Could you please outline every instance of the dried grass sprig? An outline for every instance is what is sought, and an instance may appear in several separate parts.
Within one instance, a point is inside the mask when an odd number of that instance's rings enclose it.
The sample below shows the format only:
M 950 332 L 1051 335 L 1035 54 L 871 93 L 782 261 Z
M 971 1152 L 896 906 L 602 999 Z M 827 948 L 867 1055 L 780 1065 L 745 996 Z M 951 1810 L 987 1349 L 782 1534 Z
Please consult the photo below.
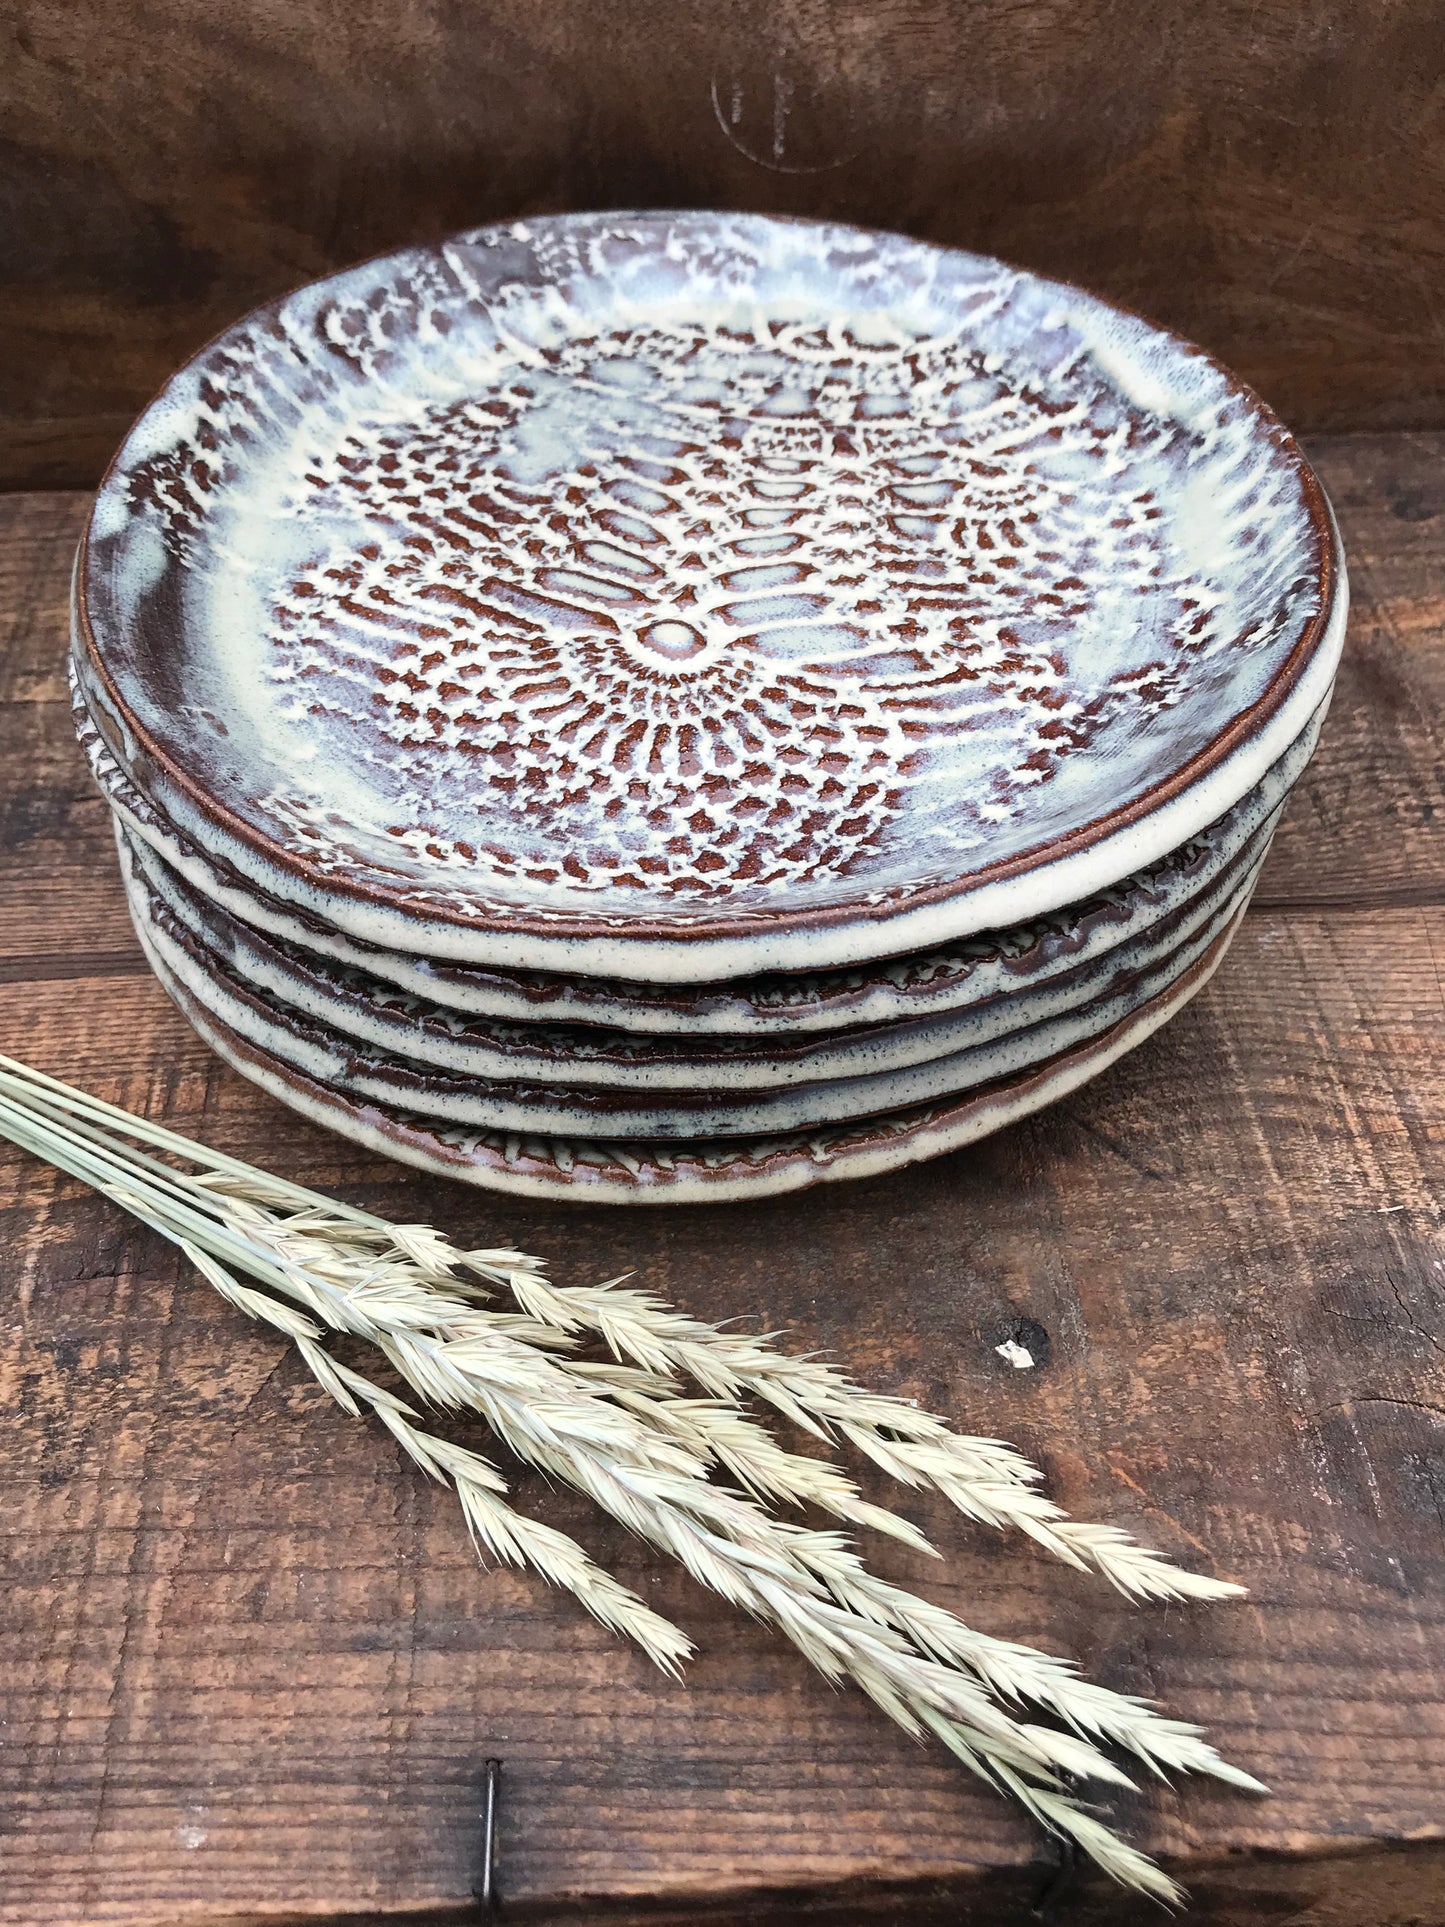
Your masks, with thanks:
M 739 1496 L 696 1481 L 697 1462 L 657 1465 L 643 1439 L 621 1454 L 589 1436 L 585 1411 L 580 1426 L 562 1423 L 552 1408 L 545 1438 L 485 1382 L 488 1341 L 461 1336 L 436 1345 L 413 1338 L 386 1348 L 398 1370 L 418 1389 L 442 1389 L 446 1404 L 463 1406 L 469 1380 L 474 1404 L 518 1455 L 579 1488 L 625 1525 L 680 1560 L 705 1584 L 752 1612 L 779 1618 L 749 1595 L 747 1568 L 760 1557 L 774 1576 L 812 1594 L 817 1581 L 852 1617 L 897 1631 L 922 1655 L 950 1667 L 966 1667 L 990 1691 L 1006 1702 L 1034 1701 L 1059 1715 L 1079 1734 L 1127 1748 L 1156 1771 L 1201 1772 L 1259 1792 L 1260 1784 L 1227 1763 L 1189 1726 L 1160 1718 L 1146 1703 L 1083 1682 L 1064 1662 L 1025 1646 L 990 1639 L 930 1602 L 877 1578 L 839 1535 L 786 1524 Z M 699 1413 L 697 1402 L 669 1402 L 623 1390 L 632 1409 L 652 1415 L 659 1429 L 691 1446 Z M 1109 1764 L 1094 1750 L 1050 1757 L 1051 1764 L 1109 1779 Z M 929 1683 L 921 1674 L 913 1682 L 921 1699 L 928 1700 Z
M 479 1454 L 415 1427 L 411 1406 L 324 1351 L 320 1326 L 297 1309 L 241 1282 L 201 1248 L 183 1239 L 175 1242 L 218 1293 L 253 1319 L 266 1323 L 292 1342 L 321 1386 L 349 1414 L 359 1417 L 363 1404 L 377 1416 L 415 1462 L 432 1478 L 454 1488 L 473 1539 L 501 1562 L 538 1571 L 549 1582 L 572 1593 L 602 1625 L 636 1642 L 662 1670 L 676 1677 L 694 1649 L 689 1638 L 591 1560 L 583 1548 L 560 1531 L 522 1515 L 505 1502 L 506 1480 Z
M 455 1488 L 475 1540 L 509 1563 L 530 1564 L 673 1671 L 691 1649 L 683 1635 L 595 1566 L 580 1546 L 508 1507 L 502 1477 L 480 1456 L 417 1427 L 412 1407 L 333 1358 L 320 1343 L 325 1328 L 370 1342 L 426 1403 L 480 1413 L 518 1456 L 570 1484 L 731 1602 L 778 1627 L 827 1678 L 852 1680 L 909 1733 L 941 1740 L 958 1758 L 1127 1883 L 1172 1901 L 1174 1884 L 1069 1796 L 1064 1775 L 1130 1785 L 1099 1744 L 1129 1749 L 1155 1772 L 1202 1771 L 1247 1788 L 1258 1784 L 1225 1764 L 1194 1728 L 1162 1717 L 1145 1702 L 1092 1685 L 1061 1659 L 975 1632 L 951 1614 L 871 1574 L 845 1538 L 775 1517 L 766 1504 L 812 1505 L 933 1552 L 916 1526 L 869 1502 L 835 1463 L 786 1451 L 737 1401 L 752 1392 L 826 1444 L 845 1438 L 905 1485 L 932 1485 L 988 1524 L 1017 1524 L 1074 1564 L 1093 1563 L 1129 1593 L 1178 1594 L 1190 1578 L 1112 1528 L 1077 1525 L 1035 1489 L 1040 1473 L 1002 1441 L 961 1437 L 908 1403 L 869 1393 L 822 1360 L 791 1358 L 762 1337 L 706 1326 L 635 1290 L 563 1290 L 545 1281 L 537 1260 L 507 1249 L 461 1253 L 430 1226 L 400 1226 L 277 1179 L 0 1057 L 0 1131 L 86 1180 L 184 1248 L 218 1292 L 295 1343 L 315 1376 L 348 1411 L 371 1410 L 423 1470 Z M 579 1340 L 597 1334 L 612 1350 L 611 1360 L 574 1357 Z M 507 1285 L 518 1310 L 479 1305 L 487 1286 Z M 1065 1731 L 1023 1717 L 1030 1704 L 1064 1723 Z M 738 1480 L 742 1492 L 711 1483 L 716 1466 Z M 182 1171 L 154 1151 L 204 1167 Z M 686 1395 L 686 1377 L 708 1396 Z
M 1115 1527 L 1076 1521 L 1035 1488 L 1043 1474 L 1005 1441 L 954 1434 L 946 1421 L 901 1399 L 867 1391 L 827 1361 L 780 1352 L 762 1335 L 708 1325 L 616 1280 L 596 1287 L 559 1287 L 543 1277 L 541 1261 L 510 1249 L 459 1251 L 430 1226 L 397 1226 L 208 1151 L 213 1167 L 198 1182 L 244 1206 L 287 1209 L 287 1239 L 318 1233 L 321 1251 L 298 1254 L 315 1263 L 342 1230 L 361 1249 L 389 1246 L 437 1289 L 474 1296 L 465 1272 L 507 1287 L 536 1322 L 535 1343 L 544 1324 L 559 1333 L 597 1333 L 617 1357 L 633 1359 L 656 1378 L 690 1377 L 722 1404 L 752 1392 L 820 1440 L 841 1437 L 901 1485 L 938 1490 L 965 1515 L 987 1525 L 1019 1528 L 1056 1556 L 1079 1568 L 1094 1567 L 1129 1598 L 1217 1598 L 1241 1596 L 1243 1587 L 1178 1567 Z M 153 1144 L 192 1157 L 200 1150 L 192 1142 L 0 1057 L 0 1064 L 97 1121 L 127 1120 Z M 845 1518 L 917 1542 L 922 1537 L 893 1514 L 864 1502 L 838 1471 L 825 1496 L 821 1477 L 811 1493 L 804 1472 L 797 1496 Z M 762 1486 L 742 1466 L 747 1455 L 738 1437 L 737 1463 L 718 1457 L 736 1477 L 769 1496 L 791 1499 L 792 1469 L 764 1448 L 755 1454 Z M 769 1466 L 779 1482 L 765 1482 Z
M 864 1499 L 854 1481 L 832 1461 L 791 1453 L 783 1448 L 766 1428 L 727 1400 L 680 1397 L 674 1382 L 640 1371 L 633 1378 L 614 1363 L 593 1366 L 586 1361 L 569 1361 L 572 1371 L 597 1375 L 614 1399 L 653 1429 L 682 1442 L 700 1461 L 722 1467 L 754 1498 L 817 1508 L 849 1524 L 875 1530 L 934 1558 L 940 1553 L 915 1524 Z
M 955 1434 L 943 1419 L 900 1399 L 867 1391 L 825 1360 L 780 1353 L 766 1336 L 711 1326 L 617 1280 L 593 1287 L 560 1287 L 530 1268 L 507 1274 L 510 1290 L 524 1310 L 560 1331 L 597 1333 L 617 1357 L 631 1359 L 657 1376 L 688 1376 L 719 1400 L 755 1394 L 819 1439 L 843 1438 L 900 1484 L 936 1489 L 967 1516 L 983 1524 L 1017 1527 L 1059 1558 L 1080 1569 L 1095 1568 L 1129 1597 L 1171 1599 L 1241 1597 L 1239 1585 L 1183 1570 L 1117 1528 L 1077 1522 L 1035 1488 L 1043 1474 L 1004 1441 Z
M 745 1497 L 699 1479 L 700 1464 L 685 1448 L 677 1457 L 657 1452 L 657 1433 L 643 1426 L 634 1436 L 599 1423 L 593 1398 L 584 1399 L 574 1413 L 552 1398 L 542 1408 L 497 1385 L 489 1335 L 452 1337 L 437 1343 L 410 1333 L 391 1337 L 383 1346 L 398 1371 L 425 1395 L 455 1408 L 470 1403 L 519 1457 L 579 1489 L 633 1532 L 680 1561 L 695 1578 L 734 1604 L 777 1625 L 832 1677 L 849 1677 L 879 1699 L 881 1682 L 911 1709 L 925 1706 L 972 1729 L 969 1741 L 988 1758 L 999 1751 L 1012 1768 L 1056 1767 L 1118 1782 L 1118 1770 L 1090 1744 L 1020 1724 L 993 1703 L 994 1683 L 970 1665 L 971 1679 L 958 1677 L 958 1661 L 936 1637 L 931 1651 L 914 1643 L 909 1612 L 923 1622 L 927 1603 L 874 1579 L 839 1535 L 784 1523 Z M 1149 1719 L 1148 1713 L 1121 1706 L 1115 1724 L 1121 1733 Z M 1198 1750 L 1199 1766 L 1215 1760 L 1208 1749 Z M 960 1648 L 969 1631 L 954 1621 Z M 689 1436 L 683 1425 L 671 1437 Z

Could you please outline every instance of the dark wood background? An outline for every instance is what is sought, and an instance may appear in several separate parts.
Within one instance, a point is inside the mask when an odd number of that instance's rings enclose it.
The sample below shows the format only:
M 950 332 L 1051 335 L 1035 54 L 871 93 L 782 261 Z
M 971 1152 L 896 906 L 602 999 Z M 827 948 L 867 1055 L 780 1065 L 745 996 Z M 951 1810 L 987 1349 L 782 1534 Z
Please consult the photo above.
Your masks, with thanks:
M 835 217 L 983 249 L 1096 287 L 1195 337 L 1233 364 L 1301 429 L 1445 424 L 1445 9 L 1433 0 L 413 0 L 7 0 L 0 12 L 0 487 L 92 484 L 128 422 L 172 366 L 258 301 L 370 252 L 525 211 L 634 205 L 724 206 Z

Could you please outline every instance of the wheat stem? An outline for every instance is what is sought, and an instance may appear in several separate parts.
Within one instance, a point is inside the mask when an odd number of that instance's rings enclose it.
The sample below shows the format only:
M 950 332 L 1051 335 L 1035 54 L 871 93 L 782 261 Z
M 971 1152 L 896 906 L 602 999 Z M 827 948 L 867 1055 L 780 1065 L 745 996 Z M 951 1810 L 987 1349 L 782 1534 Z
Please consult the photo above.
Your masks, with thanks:
M 490 1463 L 477 1453 L 415 1427 L 412 1407 L 324 1351 L 321 1328 L 301 1311 L 241 1282 L 201 1247 L 177 1238 L 179 1248 L 221 1296 L 254 1319 L 266 1323 L 292 1342 L 323 1389 L 353 1417 L 366 1404 L 428 1476 L 454 1488 L 474 1542 L 507 1564 L 534 1569 L 550 1582 L 571 1592 L 602 1625 L 635 1641 L 664 1672 L 677 1676 L 693 1642 L 592 1561 L 581 1547 L 558 1530 L 526 1518 L 506 1503 L 507 1483 Z
M 909 1487 L 933 1487 L 971 1519 L 993 1526 L 1019 1528 L 1057 1557 L 1079 1569 L 1095 1568 L 1126 1595 L 1137 1598 L 1216 1598 L 1242 1595 L 1241 1586 L 1182 1570 L 1117 1528 L 1076 1522 L 1034 1487 L 1042 1476 L 1036 1467 L 1000 1440 L 954 1434 L 943 1420 L 900 1399 L 867 1391 L 825 1361 L 782 1354 L 763 1336 L 710 1326 L 662 1303 L 651 1294 L 621 1288 L 621 1280 L 594 1287 L 559 1287 L 533 1271 L 509 1273 L 509 1287 L 523 1310 L 564 1332 L 596 1332 L 618 1358 L 629 1358 L 657 1376 L 688 1376 L 716 1398 L 732 1401 L 751 1392 L 818 1438 L 841 1436 L 895 1480 Z
M 350 1413 L 369 1408 L 423 1470 L 453 1486 L 477 1544 L 572 1591 L 602 1623 L 637 1640 L 663 1669 L 674 1672 L 691 1648 L 684 1636 L 603 1572 L 569 1539 L 514 1512 L 499 1473 L 476 1454 L 417 1427 L 413 1409 L 323 1350 L 323 1328 L 372 1343 L 428 1404 L 479 1413 L 519 1458 L 570 1484 L 725 1599 L 777 1627 L 829 1679 L 853 1681 L 910 1734 L 936 1737 L 991 1784 L 1015 1795 L 1044 1826 L 1067 1835 L 1124 1883 L 1172 1900 L 1174 1884 L 1067 1795 L 1059 1774 L 1130 1784 L 1097 1743 L 1127 1748 L 1156 1773 L 1199 1770 L 1247 1788 L 1258 1784 L 1221 1760 L 1196 1729 L 1081 1678 L 1067 1661 L 975 1632 L 949 1612 L 874 1576 L 840 1534 L 777 1519 L 762 1502 L 812 1505 L 933 1552 L 916 1526 L 867 1501 L 838 1465 L 788 1451 L 736 1401 L 753 1393 L 824 1443 L 845 1439 L 901 1484 L 938 1489 L 974 1519 L 1018 1526 L 1063 1559 L 1096 1567 L 1132 1597 L 1237 1591 L 1178 1571 L 1116 1529 L 1075 1523 L 1036 1489 L 1040 1473 L 1003 1441 L 955 1436 L 943 1421 L 902 1401 L 867 1392 L 823 1360 L 788 1357 L 763 1337 L 708 1326 L 619 1283 L 590 1290 L 553 1287 L 533 1259 L 509 1250 L 462 1252 L 429 1226 L 398 1226 L 267 1175 L 0 1057 L 0 1131 L 94 1186 L 181 1247 L 223 1297 L 288 1337 L 317 1379 Z M 479 1307 L 480 1282 L 509 1286 L 516 1312 Z M 607 1362 L 572 1357 L 579 1336 L 598 1335 L 613 1354 Z M 1063 1721 L 1063 1732 L 1020 1716 L 1029 1703 Z M 744 1490 L 713 1485 L 710 1468 L 722 1467 Z M 154 1150 L 204 1167 L 180 1171 Z M 692 1379 L 707 1396 L 684 1396 L 682 1378 Z

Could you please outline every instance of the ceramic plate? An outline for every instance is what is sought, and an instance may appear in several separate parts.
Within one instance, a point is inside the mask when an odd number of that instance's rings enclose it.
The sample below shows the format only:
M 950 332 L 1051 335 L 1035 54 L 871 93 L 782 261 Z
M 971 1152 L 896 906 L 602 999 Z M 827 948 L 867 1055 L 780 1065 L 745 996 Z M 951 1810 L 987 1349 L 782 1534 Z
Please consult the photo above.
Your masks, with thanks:
M 719 1140 L 688 1145 L 632 1143 L 453 1128 L 350 1097 L 275 1061 L 226 1027 L 174 981 L 161 980 L 203 1040 L 237 1071 L 310 1120 L 370 1149 L 433 1173 L 505 1193 L 549 1200 L 607 1204 L 696 1204 L 758 1199 L 842 1180 L 878 1175 L 961 1148 L 1069 1094 L 1138 1045 L 1172 1017 L 1208 980 L 1225 952 L 1232 926 L 1197 963 L 1165 992 L 1108 1031 L 1010 1081 L 943 1104 L 924 1105 L 860 1123 L 750 1141 Z
M 325 1024 L 303 1016 L 232 973 L 186 936 L 171 916 L 133 883 L 130 894 L 132 916 L 147 956 L 167 987 L 179 982 L 191 998 L 269 1058 L 352 1096 L 441 1121 L 486 1129 L 681 1142 L 717 1137 L 754 1136 L 839 1123 L 939 1099 L 1012 1077 L 1115 1026 L 1186 973 L 1235 922 L 1252 889 L 1257 869 L 1200 929 L 1105 995 L 1049 1021 L 903 1069 L 763 1092 L 714 1092 L 706 1087 L 651 1092 L 554 1086 L 456 1076 L 357 1044 Z
M 1043 916 L 1160 859 L 1236 804 L 1297 737 L 1329 687 L 1344 625 L 1344 580 L 1327 505 L 1294 443 L 1257 399 L 1202 352 L 1073 288 L 893 236 L 736 214 L 542 217 L 388 257 L 311 286 L 237 324 L 176 375 L 134 429 L 101 488 L 78 562 L 73 629 L 86 701 L 127 773 L 185 836 L 257 888 L 367 942 L 464 963 L 687 983 L 868 961 Z
M 787 1038 L 641 1037 L 637 1033 L 535 1022 L 515 1024 L 468 1016 L 417 998 L 370 975 L 255 933 L 190 889 L 149 850 L 116 827 L 123 869 L 152 923 L 163 909 L 202 958 L 211 957 L 230 977 L 300 1018 L 320 1024 L 363 1051 L 374 1049 L 457 1079 L 630 1091 L 657 1100 L 664 1091 L 748 1093 L 899 1070 L 972 1049 L 1127 990 L 1139 975 L 1176 951 L 1230 903 L 1264 860 L 1276 818 L 1269 818 L 1207 886 L 1129 940 L 1051 980 L 942 1017 Z
M 1264 780 L 1227 815 L 1166 859 L 1102 894 L 1033 924 L 976 937 L 957 946 L 843 972 L 774 976 L 709 986 L 657 986 L 466 968 L 366 945 L 244 886 L 178 835 L 126 778 L 94 728 L 75 690 L 76 725 L 96 780 L 124 824 L 151 886 L 163 892 L 177 881 L 251 930 L 317 957 L 355 968 L 442 1010 L 529 1024 L 602 1025 L 638 1034 L 786 1039 L 864 1024 L 908 1022 L 964 1011 L 1071 975 L 1157 924 L 1212 884 L 1263 824 L 1274 818 L 1315 747 L 1324 706 Z

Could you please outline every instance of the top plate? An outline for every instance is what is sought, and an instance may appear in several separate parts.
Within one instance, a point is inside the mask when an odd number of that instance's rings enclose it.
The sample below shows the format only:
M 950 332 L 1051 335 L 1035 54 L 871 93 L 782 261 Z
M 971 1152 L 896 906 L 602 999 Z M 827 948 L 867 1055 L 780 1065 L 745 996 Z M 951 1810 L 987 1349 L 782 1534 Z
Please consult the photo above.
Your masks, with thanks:
M 77 652 L 96 716 L 134 777 L 179 824 L 255 883 L 366 940 L 456 959 L 678 982 L 852 963 L 1045 914 L 1160 857 L 1237 802 L 1298 733 L 1330 684 L 1343 627 L 1344 584 L 1328 509 L 1295 444 L 1258 400 L 1202 352 L 1094 298 L 979 257 L 845 228 L 731 215 L 650 214 L 540 218 L 393 255 L 313 285 L 239 323 L 176 375 L 132 431 L 98 495 L 77 573 Z

